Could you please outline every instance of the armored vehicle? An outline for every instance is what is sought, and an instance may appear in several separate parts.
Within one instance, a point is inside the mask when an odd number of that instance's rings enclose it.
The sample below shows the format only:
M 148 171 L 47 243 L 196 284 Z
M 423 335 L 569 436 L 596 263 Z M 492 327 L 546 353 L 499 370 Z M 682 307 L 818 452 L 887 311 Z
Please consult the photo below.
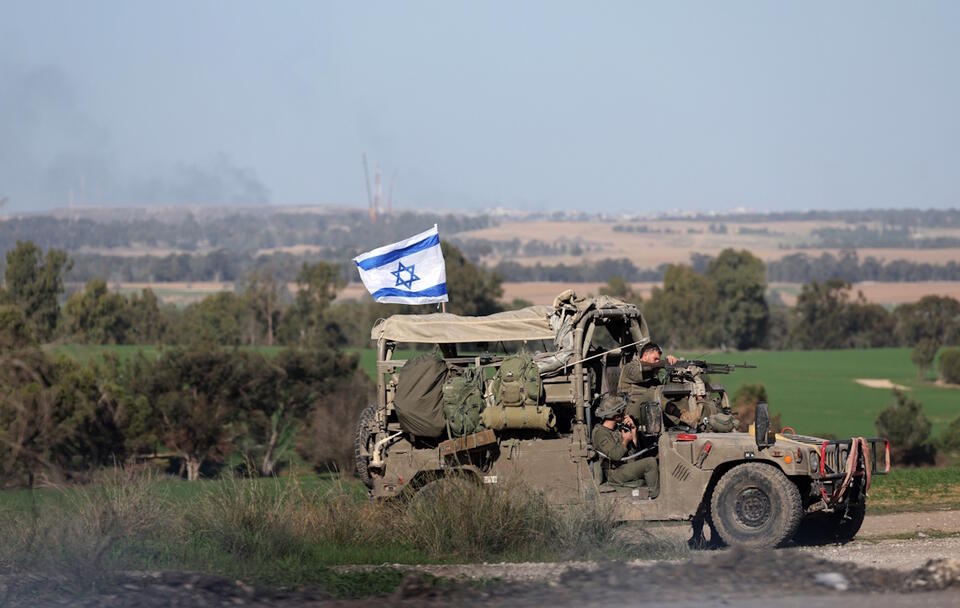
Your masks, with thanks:
M 605 479 L 604 471 L 616 465 L 590 443 L 596 408 L 603 395 L 615 391 L 621 370 L 651 337 L 639 308 L 611 297 L 582 298 L 565 291 L 551 306 L 538 306 L 481 317 L 463 317 L 450 314 L 398 315 L 377 322 L 370 335 L 377 345 L 378 399 L 361 413 L 356 436 L 356 469 L 375 500 L 411 494 L 440 479 L 455 476 L 494 486 L 516 477 L 543 492 L 553 502 L 613 501 L 617 515 L 624 520 L 690 520 L 711 523 L 725 544 L 773 547 L 795 538 L 817 542 L 846 541 L 853 538 L 862 524 L 871 475 L 889 471 L 889 442 L 876 438 L 820 439 L 790 432 L 770 433 L 767 404 L 758 404 L 753 432 L 717 432 L 705 417 L 677 419 L 666 414 L 668 404 L 693 407 L 709 401 L 719 413 L 730 413 L 726 389 L 712 380 L 725 366 L 695 361 L 663 366 L 654 398 L 639 405 L 639 452 L 623 457 L 656 456 L 661 487 L 658 497 L 650 499 L 647 486 L 635 484 L 616 485 Z M 434 345 L 434 351 L 400 359 L 401 345 Z

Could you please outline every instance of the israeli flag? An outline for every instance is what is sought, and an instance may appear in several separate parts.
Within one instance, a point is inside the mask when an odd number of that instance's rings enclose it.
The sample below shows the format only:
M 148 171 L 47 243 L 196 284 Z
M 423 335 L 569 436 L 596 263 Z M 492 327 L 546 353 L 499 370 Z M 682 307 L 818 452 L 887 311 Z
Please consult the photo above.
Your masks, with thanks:
M 402 241 L 375 249 L 354 258 L 362 281 L 375 300 L 382 303 L 425 304 L 448 301 L 445 266 L 441 249 L 437 225 L 435 224 L 431 229 Z

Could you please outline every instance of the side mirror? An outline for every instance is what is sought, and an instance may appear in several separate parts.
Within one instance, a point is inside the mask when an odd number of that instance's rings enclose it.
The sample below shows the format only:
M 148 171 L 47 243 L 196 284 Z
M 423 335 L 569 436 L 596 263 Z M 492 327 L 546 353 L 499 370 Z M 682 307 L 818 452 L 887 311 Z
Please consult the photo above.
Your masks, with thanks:
M 759 402 L 756 407 L 755 420 L 755 439 L 758 449 L 762 449 L 771 446 L 775 443 L 775 437 L 773 441 L 768 440 L 770 422 L 769 415 L 769 408 L 768 404 L 764 402 Z
M 644 404 L 644 409 L 645 425 L 646 429 L 645 434 L 652 435 L 660 435 L 663 427 L 662 418 L 662 410 L 658 402 L 651 401 Z

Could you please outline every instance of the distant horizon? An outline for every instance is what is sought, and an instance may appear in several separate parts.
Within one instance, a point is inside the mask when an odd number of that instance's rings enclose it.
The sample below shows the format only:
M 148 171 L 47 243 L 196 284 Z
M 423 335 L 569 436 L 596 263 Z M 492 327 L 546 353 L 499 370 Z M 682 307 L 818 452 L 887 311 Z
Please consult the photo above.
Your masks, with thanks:
M 884 207 L 870 207 L 806 208 L 769 210 L 745 208 L 711 209 L 696 210 L 668 209 L 657 212 L 603 211 L 592 211 L 576 209 L 533 210 L 500 206 L 488 209 L 458 209 L 454 208 L 414 209 L 394 208 L 394 214 L 410 213 L 419 214 L 490 215 L 494 216 L 508 214 L 520 216 L 561 215 L 584 215 L 592 217 L 627 216 L 650 220 L 684 217 L 707 216 L 774 215 L 821 213 L 839 214 L 846 213 L 864 213 L 872 210 L 883 211 L 960 211 L 960 205 L 943 207 L 903 206 L 892 205 Z M 341 211 L 366 213 L 370 210 L 367 205 L 332 203 L 295 203 L 287 204 L 277 203 L 255 204 L 221 203 L 153 203 L 146 204 L 90 205 L 51 208 L 34 211 L 22 211 L 14 209 L 0 209 L 0 219 L 36 215 L 62 215 L 72 213 L 105 213 L 130 211 L 151 212 L 174 211 L 207 211 L 226 210 L 267 212 L 300 209 Z

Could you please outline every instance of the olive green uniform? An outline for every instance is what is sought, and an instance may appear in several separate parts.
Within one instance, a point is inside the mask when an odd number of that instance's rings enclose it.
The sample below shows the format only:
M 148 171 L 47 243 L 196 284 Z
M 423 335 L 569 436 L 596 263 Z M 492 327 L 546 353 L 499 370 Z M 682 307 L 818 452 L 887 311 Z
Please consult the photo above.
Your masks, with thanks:
M 609 457 L 610 461 L 605 460 L 602 464 L 606 479 L 615 483 L 626 483 L 643 478 L 649 488 L 649 498 L 655 498 L 659 492 L 659 476 L 656 458 L 648 457 L 620 464 L 611 461 L 617 461 L 627 455 L 627 447 L 623 444 L 621 432 L 597 424 L 592 431 L 592 443 L 595 448 Z
M 652 401 L 659 402 L 657 390 L 662 384 L 658 373 L 659 367 L 645 366 L 638 358 L 634 358 L 622 368 L 618 384 L 618 392 L 627 396 L 629 403 L 624 413 L 639 421 L 644 420 L 641 407 L 643 403 Z M 673 422 L 667 415 L 669 422 Z

